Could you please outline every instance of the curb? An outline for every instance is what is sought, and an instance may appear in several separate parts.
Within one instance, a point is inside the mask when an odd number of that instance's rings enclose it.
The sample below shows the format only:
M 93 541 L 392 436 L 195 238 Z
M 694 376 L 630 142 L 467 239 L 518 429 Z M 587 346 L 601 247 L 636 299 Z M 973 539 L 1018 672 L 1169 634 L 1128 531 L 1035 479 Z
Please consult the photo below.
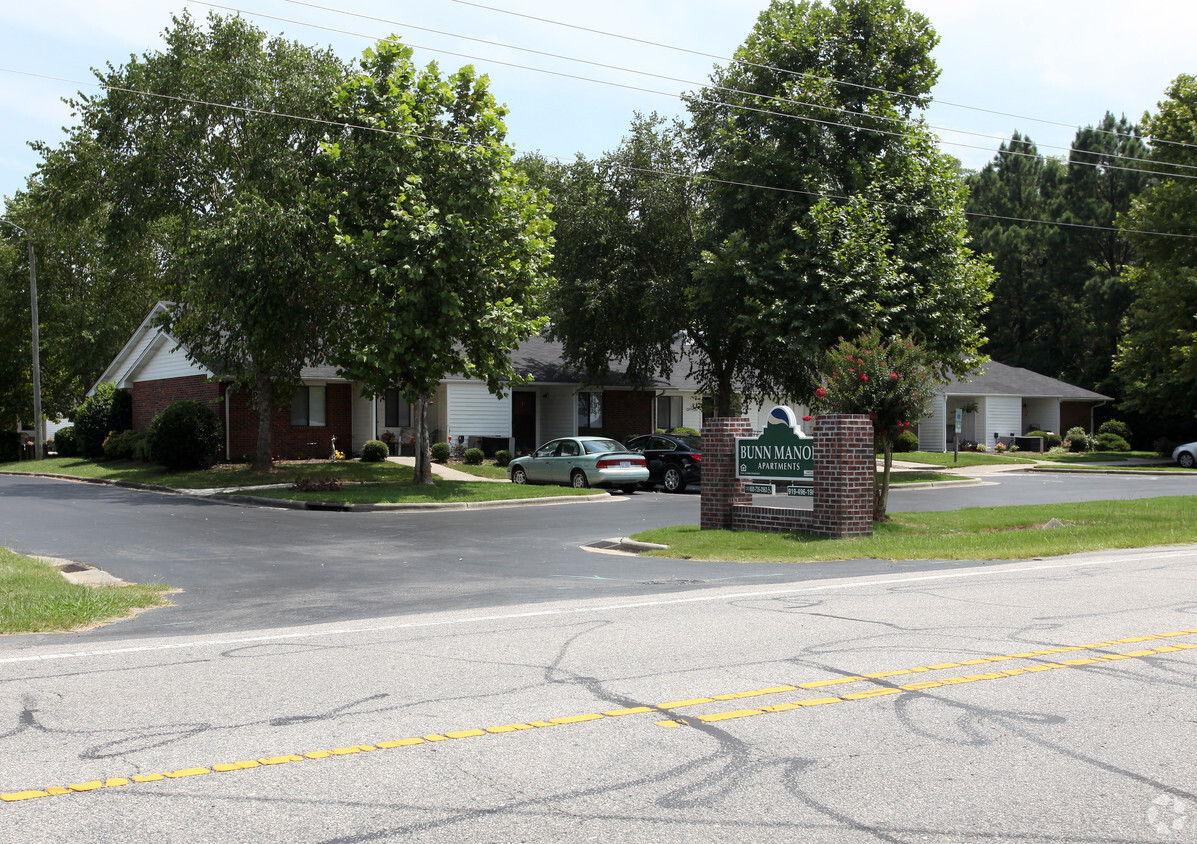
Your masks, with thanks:
M 936 489 L 979 486 L 987 484 L 984 480 L 977 478 L 963 478 L 958 480 L 945 480 L 895 484 L 891 482 L 889 489 L 890 493 L 899 490 L 913 490 Z
M 555 496 L 521 499 L 507 499 L 472 502 L 425 502 L 408 504 L 394 503 L 366 504 L 343 504 L 335 502 L 299 501 L 232 494 L 213 494 L 207 491 L 182 490 L 161 485 L 127 481 L 93 478 L 56 474 L 0 471 L 0 475 L 20 477 L 36 477 L 72 481 L 187 496 L 197 500 L 223 504 L 264 506 L 285 509 L 331 512 L 388 512 L 454 510 L 470 510 L 569 503 L 574 502 L 592 503 L 612 499 L 611 495 L 604 491 L 583 495 Z
M 1167 469 L 1170 464 L 1161 464 L 1157 467 L 1145 466 L 1139 469 L 1133 469 L 1109 467 L 1095 467 L 1091 468 L 1074 466 L 1047 466 L 1037 465 L 1026 470 L 1032 472 L 1087 474 L 1110 474 L 1140 476 L 1155 472 L 1158 476 L 1165 477 L 1171 476 L 1186 477 L 1193 476 L 1177 471 L 1160 471 Z
M 207 497 L 203 499 L 220 503 L 325 512 L 410 512 L 448 510 L 454 511 L 491 509 L 510 507 L 561 504 L 577 502 L 593 503 L 611 499 L 610 493 L 599 492 L 590 495 L 556 496 L 536 498 L 496 500 L 472 502 L 426 502 L 407 504 L 395 503 L 362 504 L 310 501 L 299 501 L 241 495 L 224 495 Z

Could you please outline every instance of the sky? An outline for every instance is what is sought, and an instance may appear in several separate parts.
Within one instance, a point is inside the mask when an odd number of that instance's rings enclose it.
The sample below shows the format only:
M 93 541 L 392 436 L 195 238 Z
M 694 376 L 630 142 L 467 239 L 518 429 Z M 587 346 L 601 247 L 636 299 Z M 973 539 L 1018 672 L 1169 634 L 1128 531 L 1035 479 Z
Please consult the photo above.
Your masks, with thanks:
M 701 87 L 717 57 L 727 59 L 745 38 L 768 0 L 575 0 L 571 3 L 519 0 L 223 0 L 218 13 L 239 12 L 270 33 L 333 49 L 344 59 L 355 58 L 374 41 L 396 33 L 414 48 L 417 63 L 438 62 L 444 70 L 470 63 L 491 77 L 494 96 L 509 106 L 508 140 L 519 150 L 566 158 L 580 152 L 592 158 L 617 146 L 635 111 L 683 114 L 678 94 Z M 1116 0 L 909 0 L 907 6 L 927 16 L 942 40 L 934 55 L 942 73 L 927 117 L 946 151 L 974 170 L 983 166 L 1015 129 L 1033 138 L 1044 154 L 1065 155 L 1078 127 L 1098 122 L 1107 110 L 1136 120 L 1155 106 L 1178 73 L 1196 73 L 1191 34 L 1197 31 L 1197 1 L 1149 0 L 1133 5 Z M 27 142 L 60 143 L 74 118 L 62 99 L 78 92 L 95 93 L 93 69 L 162 47 L 161 33 L 184 8 L 203 19 L 214 7 L 182 0 L 6 0 L 0 4 L 0 196 L 12 196 L 35 170 L 39 158 Z M 521 51 L 516 46 L 621 68 L 603 68 Z M 617 39 L 580 28 L 626 36 Z

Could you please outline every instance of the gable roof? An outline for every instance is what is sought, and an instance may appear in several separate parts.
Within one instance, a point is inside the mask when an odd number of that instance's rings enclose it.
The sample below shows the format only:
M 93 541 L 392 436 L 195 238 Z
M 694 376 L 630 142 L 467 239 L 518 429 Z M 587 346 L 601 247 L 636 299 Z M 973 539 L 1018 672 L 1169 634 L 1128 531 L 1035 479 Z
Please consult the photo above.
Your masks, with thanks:
M 1017 396 L 1025 398 L 1057 398 L 1069 400 L 1109 401 L 1113 398 L 1022 368 L 1013 367 L 994 361 L 990 361 L 982 365 L 982 371 L 965 379 L 953 378 L 941 391 L 944 395 L 959 396 Z

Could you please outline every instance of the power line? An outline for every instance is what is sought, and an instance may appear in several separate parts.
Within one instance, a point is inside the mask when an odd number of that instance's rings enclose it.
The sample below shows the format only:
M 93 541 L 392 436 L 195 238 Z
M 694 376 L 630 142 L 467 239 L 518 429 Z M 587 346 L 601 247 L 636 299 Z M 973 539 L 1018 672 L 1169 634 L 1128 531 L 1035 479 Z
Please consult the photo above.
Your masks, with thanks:
M 913 95 L 898 91 L 818 75 L 696 50 L 579 25 L 514 11 L 467 0 L 450 0 L 452 2 L 485 10 L 612 38 L 740 65 L 832 83 L 895 96 L 916 99 Z M 1079 128 L 1073 124 L 1005 112 L 933 98 L 928 101 L 951 107 L 1071 129 Z M 1197 145 L 1179 141 L 1158 140 L 1154 143 L 1193 148 Z M 1118 136 L 1118 132 L 1091 127 L 1096 132 Z
M 303 121 L 340 130 L 358 130 L 473 148 L 481 146 L 474 142 L 426 135 L 263 109 L 204 100 L 197 98 L 151 92 L 99 82 L 86 82 L 0 67 L 0 72 L 88 87 L 93 87 L 147 97 L 256 115 Z M 691 174 L 616 164 L 619 169 L 713 184 L 717 184 L 844 201 L 850 201 L 851 196 L 714 178 L 698 174 Z M 1115 233 L 1157 236 L 1184 239 L 1197 239 L 1197 235 L 1143 230 L 1125 230 L 1111 227 L 963 211 L 964 216 Z M 875 199 L 865 199 L 869 202 L 886 206 L 950 214 L 950 210 L 937 207 Z M 547 155 L 543 156 L 562 163 L 573 162 L 573 157 Z
M 860 116 L 910 127 L 914 125 L 909 119 L 872 114 L 842 107 L 808 102 L 790 97 L 773 96 L 720 85 L 716 85 L 628 67 L 481 38 L 342 9 L 303 0 L 283 0 L 291 4 L 389 25 L 401 27 L 554 59 L 715 90 L 848 115 Z M 329 27 L 240 9 L 203 0 L 190 0 L 197 4 L 340 33 L 358 35 Z M 1008 139 L 1002 136 L 945 126 L 927 125 L 930 130 L 986 139 L 1003 143 Z M 1103 155 L 1108 158 L 1139 161 L 1140 157 L 1109 153 L 1089 153 Z M 1074 148 L 1048 144 L 1036 144 L 1037 148 L 1072 152 Z M 940 138 L 941 143 L 975 149 L 990 149 L 956 143 Z M 1197 165 L 1169 163 L 1170 167 L 1197 170 Z M 812 77 L 845 85 L 857 85 L 839 80 Z M 455 53 L 448 54 L 488 61 L 478 57 Z M 887 91 L 906 98 L 910 95 Z M 437 49 L 414 44 L 430 51 Z M 886 89 L 873 88 L 869 90 L 882 91 Z M 786 70 L 792 75 L 799 72 Z M 1121 133 L 1109 132 L 1119 137 Z M 1100 132 L 1110 131 L 1093 129 Z
M 681 95 L 676 93 L 556 71 L 494 59 L 489 59 L 471 54 L 370 35 L 333 27 L 283 17 L 266 13 L 255 12 L 204 0 L 191 0 L 197 4 L 267 19 L 379 42 L 400 44 L 469 60 L 486 61 L 492 64 L 611 87 L 679 99 Z M 730 108 L 834 127 L 845 128 L 902 138 L 917 138 L 921 136 L 849 123 L 820 119 L 804 115 L 781 112 L 740 104 L 708 99 L 703 101 L 715 105 L 724 105 Z M 1073 164 L 1172 178 L 1197 178 L 1197 175 L 1189 176 L 1154 170 L 1147 170 L 1141 167 L 1127 167 L 1100 162 L 1077 161 Z M 833 111 L 839 111 L 885 121 L 905 122 L 881 115 L 869 115 L 848 110 L 774 97 L 764 97 L 777 101 Z M 993 148 L 940 139 L 940 143 L 962 148 L 991 152 Z M 1040 154 L 1013 150 L 1003 151 L 1005 155 L 1038 159 Z M 762 96 L 736 89 L 720 89 L 750 96 Z M 625 68 L 615 69 L 652 76 L 659 75 Z M 660 78 L 700 85 L 700 83 L 660 76 Z M 1197 165 L 1167 165 L 1196 170 Z M 1112 155 L 1113 158 L 1125 158 L 1136 161 L 1143 160 L 1127 156 Z M 398 22 L 385 20 L 381 22 L 404 25 Z M 961 130 L 945 129 L 956 133 Z M 1085 153 L 1097 156 L 1101 153 Z M 609 65 L 599 65 L 606 67 L 614 67 Z

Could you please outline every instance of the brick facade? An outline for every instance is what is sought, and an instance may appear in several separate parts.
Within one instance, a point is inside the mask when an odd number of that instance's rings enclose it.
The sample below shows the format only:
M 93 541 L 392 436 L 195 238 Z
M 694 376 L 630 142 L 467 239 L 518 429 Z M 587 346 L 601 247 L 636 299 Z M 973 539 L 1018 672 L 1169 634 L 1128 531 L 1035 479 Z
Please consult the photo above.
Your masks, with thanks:
M 231 434 L 227 430 L 221 440 L 229 442 L 229 458 L 234 462 L 250 460 L 257 449 L 258 414 L 246 390 L 228 389 L 227 384 L 208 380 L 204 375 L 137 382 L 132 385 L 134 429 L 144 433 L 155 415 L 169 405 L 182 400 L 204 401 L 216 413 L 224 430 L 227 409 Z M 350 384 L 327 384 L 326 389 L 326 426 L 292 426 L 289 402 L 274 409 L 272 431 L 273 457 L 278 460 L 328 458 L 332 451 L 331 437 L 336 436 L 338 450 L 348 452 L 352 446 L 352 395 Z
M 132 386 L 133 424 L 135 430 L 144 434 L 155 415 L 173 403 L 185 400 L 196 400 L 206 403 L 223 421 L 224 415 L 222 399 L 225 393 L 226 384 L 208 380 L 207 376 L 198 375 L 167 379 L 135 382 Z
M 277 460 L 329 458 L 332 450 L 331 438 L 335 436 L 338 450 L 348 453 L 352 447 L 352 396 L 350 384 L 326 384 L 326 424 L 322 426 L 292 426 L 290 404 L 276 405 L 272 414 L 272 431 L 273 457 Z M 231 460 L 235 462 L 252 459 L 257 447 L 258 413 L 247 390 L 233 390 L 228 393 L 230 429 L 229 443 Z
M 580 426 L 577 433 L 581 436 L 599 435 L 611 437 L 623 442 L 631 437 L 652 432 L 652 408 L 653 394 L 645 391 L 617 390 L 603 390 L 603 427 L 595 429 Z
M 801 531 L 832 537 L 868 536 L 872 534 L 873 496 L 875 465 L 872 424 L 866 416 L 831 414 L 817 417 L 814 432 L 814 498 L 812 510 L 752 505 L 752 497 L 743 492 L 743 483 L 735 477 L 735 438 L 755 434 L 747 418 L 708 419 L 703 428 L 703 465 L 701 523 L 702 529 L 728 529 L 778 532 Z
M 735 438 L 740 437 L 750 437 L 755 433 L 748 417 L 732 418 L 713 417 L 705 420 L 702 431 L 702 459 L 700 529 L 734 529 L 733 513 L 736 506 L 752 505 L 752 497 L 743 491 L 743 482 L 736 477 L 735 450 Z

